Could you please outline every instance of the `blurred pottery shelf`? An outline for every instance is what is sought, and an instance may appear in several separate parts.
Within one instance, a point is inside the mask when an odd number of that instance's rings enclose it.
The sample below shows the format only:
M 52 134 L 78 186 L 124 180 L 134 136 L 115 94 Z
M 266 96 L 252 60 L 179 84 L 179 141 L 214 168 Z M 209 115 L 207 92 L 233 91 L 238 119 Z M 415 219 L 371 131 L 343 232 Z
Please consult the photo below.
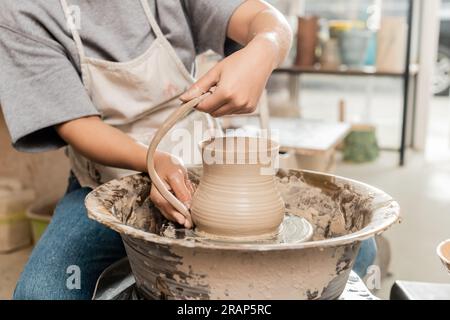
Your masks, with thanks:
M 337 68 L 329 69 L 331 68 L 323 68 L 320 66 L 307 67 L 293 66 L 288 66 L 286 67 L 280 67 L 273 72 L 278 73 L 301 74 L 315 74 L 338 75 L 359 76 L 400 77 L 404 76 L 404 71 L 398 71 L 378 70 L 374 67 L 366 67 L 359 69 L 351 69 L 344 66 Z M 417 75 L 419 71 L 419 66 L 416 64 L 411 64 L 409 69 L 410 71 L 410 75 L 413 76 Z
M 334 172 L 336 165 L 336 148 L 344 139 L 351 129 L 351 125 L 346 123 L 332 122 L 318 120 L 295 118 L 282 118 L 272 117 L 270 120 L 270 126 L 271 130 L 274 134 L 278 134 L 278 140 L 280 144 L 280 168 L 297 168 L 330 173 Z

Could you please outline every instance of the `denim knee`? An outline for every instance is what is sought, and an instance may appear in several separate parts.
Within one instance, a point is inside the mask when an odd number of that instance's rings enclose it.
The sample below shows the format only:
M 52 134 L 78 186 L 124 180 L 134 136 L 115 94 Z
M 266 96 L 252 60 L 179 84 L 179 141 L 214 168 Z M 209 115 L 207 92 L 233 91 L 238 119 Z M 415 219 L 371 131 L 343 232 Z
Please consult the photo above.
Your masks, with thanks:
M 81 188 L 67 193 L 57 206 L 54 217 L 43 236 L 34 249 L 18 283 L 13 298 L 20 300 L 55 300 L 90 299 L 97 279 L 101 272 L 112 263 L 125 256 L 123 245 L 119 234 L 88 218 L 84 204 L 84 199 L 91 189 Z M 79 287 L 70 285 L 71 274 L 74 270 L 79 273 Z
M 367 273 L 368 268 L 375 262 L 377 252 L 377 248 L 376 243 L 374 238 L 372 238 L 362 241 L 360 249 L 355 261 L 353 269 L 362 279 Z
M 24 277 L 26 276 L 23 272 L 21 276 L 21 277 L 16 285 L 13 296 L 13 300 L 38 300 L 41 296 L 42 292 L 38 294 L 34 291 L 34 289 L 30 287 L 31 282 L 29 276 Z
M 20 278 L 14 291 L 13 298 L 15 300 L 87 300 L 91 299 L 91 294 L 92 293 L 80 290 L 70 290 L 65 287 L 66 281 L 63 277 L 54 278 L 50 273 L 40 272 L 35 272 L 31 269 L 25 269 Z

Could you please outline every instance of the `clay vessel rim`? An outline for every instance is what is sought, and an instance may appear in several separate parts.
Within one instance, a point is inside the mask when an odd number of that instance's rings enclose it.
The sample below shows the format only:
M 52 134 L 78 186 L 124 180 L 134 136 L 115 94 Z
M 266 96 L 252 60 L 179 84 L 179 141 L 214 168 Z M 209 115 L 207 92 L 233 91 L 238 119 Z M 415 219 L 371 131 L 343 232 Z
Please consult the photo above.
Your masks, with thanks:
M 155 234 L 143 231 L 131 226 L 125 225 L 106 208 L 103 205 L 101 200 L 96 197 L 96 193 L 102 193 L 102 188 L 110 189 L 114 189 L 114 185 L 119 181 L 124 181 L 128 179 L 133 179 L 134 175 L 111 181 L 91 191 L 85 199 L 85 204 L 90 218 L 108 226 L 123 235 L 163 245 L 171 245 L 183 248 L 191 248 L 238 251 L 258 251 L 262 252 L 269 251 L 299 250 L 300 249 L 336 247 L 362 241 L 370 238 L 385 231 L 400 219 L 400 207 L 398 203 L 384 191 L 359 181 L 338 176 L 305 170 L 296 170 L 292 169 L 291 171 L 300 173 L 304 172 L 315 176 L 331 178 L 335 179 L 339 182 L 345 182 L 364 190 L 369 193 L 383 199 L 383 204 L 375 207 L 372 213 L 373 216 L 371 222 L 365 227 L 353 233 L 338 237 L 316 241 L 311 241 L 299 243 L 279 244 L 217 244 L 198 242 L 194 242 L 176 239 L 165 238 Z M 142 176 L 145 174 L 137 174 L 137 176 Z
M 444 248 L 448 246 L 449 248 L 449 253 L 450 251 L 450 239 L 447 239 L 440 243 L 437 248 L 437 254 L 443 262 L 450 265 L 450 256 L 446 256 L 444 252 Z
M 199 143 L 199 148 L 204 151 L 206 150 L 213 151 L 218 153 L 237 154 L 252 154 L 256 153 L 267 152 L 271 154 L 275 154 L 279 152 L 280 146 L 277 142 L 271 139 L 262 138 L 254 137 L 248 137 L 246 136 L 242 138 L 248 138 L 254 140 L 264 140 L 268 141 L 270 146 L 266 148 L 260 149 L 258 143 L 258 147 L 255 151 L 254 149 L 250 150 L 243 150 L 234 148 L 233 150 L 225 150 L 221 148 L 210 147 L 216 141 L 237 138 L 233 136 L 229 136 L 227 137 L 218 137 L 206 139 Z

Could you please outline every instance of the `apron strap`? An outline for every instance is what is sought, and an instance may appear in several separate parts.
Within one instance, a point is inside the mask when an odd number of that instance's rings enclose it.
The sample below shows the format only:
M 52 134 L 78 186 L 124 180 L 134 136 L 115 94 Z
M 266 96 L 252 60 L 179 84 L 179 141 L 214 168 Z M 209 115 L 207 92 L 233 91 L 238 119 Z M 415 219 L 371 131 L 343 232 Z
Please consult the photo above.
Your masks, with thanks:
M 157 38 L 165 38 L 153 14 L 149 5 L 148 0 L 140 0 L 141 3 L 145 13 L 148 19 L 150 25 Z
M 70 9 L 68 5 L 67 0 L 60 0 L 61 5 L 63 9 L 66 18 L 67 24 L 71 32 L 77 48 L 81 61 L 85 60 L 86 56 L 83 44 L 80 35 L 74 22 L 73 16 L 71 14 Z M 140 0 L 142 6 L 146 15 L 151 28 L 155 34 L 157 38 L 165 38 L 153 14 L 149 5 L 148 0 Z
M 74 18 L 71 14 L 70 10 L 66 0 L 60 0 L 61 5 L 63 9 L 66 19 L 68 28 L 69 28 L 71 32 L 77 48 L 81 63 L 85 62 L 85 57 L 86 57 L 84 48 L 80 35 L 74 22 Z

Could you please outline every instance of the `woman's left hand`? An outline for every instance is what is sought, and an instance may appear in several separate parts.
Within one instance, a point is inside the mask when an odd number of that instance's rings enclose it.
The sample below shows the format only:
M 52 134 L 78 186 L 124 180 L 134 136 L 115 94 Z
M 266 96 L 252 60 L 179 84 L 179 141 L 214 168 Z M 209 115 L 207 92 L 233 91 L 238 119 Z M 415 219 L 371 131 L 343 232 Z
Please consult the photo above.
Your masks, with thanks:
M 259 39 L 251 42 L 249 45 L 226 58 L 220 62 L 190 88 L 190 90 L 180 97 L 185 102 L 197 97 L 215 87 L 213 94 L 198 105 L 196 109 L 210 114 L 214 117 L 219 117 L 234 114 L 246 114 L 254 112 L 264 89 L 271 74 L 276 66 L 276 55 L 266 48 L 271 45 L 263 39 Z
M 156 171 L 165 184 L 167 189 L 172 191 L 179 200 L 189 209 L 192 197 L 194 193 L 194 188 L 188 176 L 186 168 L 182 164 L 180 160 L 168 153 L 158 151 L 155 154 L 154 162 Z M 171 221 L 174 221 L 188 229 L 193 227 L 191 216 L 184 216 L 179 212 L 165 199 L 154 185 L 152 185 L 150 196 L 151 200 L 160 211 L 164 217 Z
M 235 11 L 230 19 L 227 31 L 227 37 L 245 46 L 244 48 L 221 61 L 196 83 L 180 98 L 185 102 L 195 98 L 215 88 L 214 92 L 197 106 L 198 110 L 208 113 L 215 117 L 236 114 L 246 114 L 254 112 L 269 78 L 274 69 L 280 65 L 287 55 L 292 43 L 292 31 L 284 15 L 263 0 L 246 0 Z

